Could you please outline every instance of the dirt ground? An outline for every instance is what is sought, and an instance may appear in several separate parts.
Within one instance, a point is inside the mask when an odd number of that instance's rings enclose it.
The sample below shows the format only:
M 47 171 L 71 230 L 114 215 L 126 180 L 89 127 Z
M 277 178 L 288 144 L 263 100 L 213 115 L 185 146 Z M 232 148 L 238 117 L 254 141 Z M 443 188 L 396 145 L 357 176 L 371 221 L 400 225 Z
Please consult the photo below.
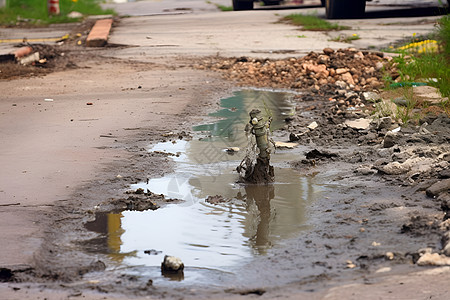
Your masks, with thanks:
M 449 196 L 450 120 L 441 110 L 395 133 L 389 132 L 400 125 L 390 118 L 378 119 L 362 129 L 347 121 L 366 120 L 378 99 L 368 100 L 364 93 L 377 91 L 382 75 L 378 63 L 389 64 L 381 53 L 350 50 L 317 52 L 300 59 L 272 60 L 255 60 L 251 58 L 217 58 L 189 59 L 182 57 L 154 59 L 151 63 L 107 57 L 111 49 L 77 50 L 76 45 L 68 43 L 64 56 L 54 52 L 54 65 L 21 68 L 10 64 L 2 70 L 2 93 L 0 127 L 3 141 L 0 146 L 0 234 L 3 240 L 0 264 L 0 299 L 46 299 L 211 298 L 362 299 L 446 299 L 450 274 L 447 256 L 431 257 L 430 253 L 447 254 Z M 304 92 L 295 99 L 296 114 L 286 119 L 285 127 L 274 133 L 277 138 L 299 143 L 308 148 L 290 165 L 302 174 L 313 177 L 318 173 L 326 174 L 327 184 L 333 188 L 308 209 L 311 229 L 241 267 L 224 287 L 195 286 L 171 289 L 154 286 L 146 278 L 127 276 L 110 270 L 108 255 L 86 251 L 95 234 L 86 230 L 84 224 L 94 218 L 94 213 L 121 209 L 129 196 L 123 193 L 131 184 L 171 172 L 174 163 L 166 156 L 147 152 L 148 144 L 166 140 L 168 131 L 186 137 L 193 126 L 203 121 L 206 114 L 218 108 L 218 101 L 243 85 L 247 87 L 286 88 Z M 139 196 L 139 203 L 165 205 L 167 200 Z M 307 126 L 315 121 L 319 127 L 311 129 Z M 417 262 L 423 257 L 428 258 L 420 267 Z

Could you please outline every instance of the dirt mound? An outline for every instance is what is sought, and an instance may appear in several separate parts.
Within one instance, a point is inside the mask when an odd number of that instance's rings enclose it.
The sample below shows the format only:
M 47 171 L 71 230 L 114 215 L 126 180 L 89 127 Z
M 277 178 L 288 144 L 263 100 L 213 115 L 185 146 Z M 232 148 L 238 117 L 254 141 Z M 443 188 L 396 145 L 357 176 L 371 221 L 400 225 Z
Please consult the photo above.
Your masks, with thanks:
M 368 90 L 382 86 L 381 80 L 383 68 L 391 58 L 384 58 L 383 53 L 379 52 L 360 51 L 352 48 L 335 50 L 325 48 L 322 53 L 310 52 L 306 57 L 277 60 L 263 59 L 254 59 L 245 57 L 220 59 L 212 58 L 204 61 L 196 67 L 203 69 L 210 69 L 216 71 L 223 72 L 225 78 L 237 81 L 241 85 L 248 85 L 262 87 L 302 89 L 313 87 L 318 91 L 322 85 L 331 84 L 336 85 L 342 88 L 350 87 L 357 91 Z

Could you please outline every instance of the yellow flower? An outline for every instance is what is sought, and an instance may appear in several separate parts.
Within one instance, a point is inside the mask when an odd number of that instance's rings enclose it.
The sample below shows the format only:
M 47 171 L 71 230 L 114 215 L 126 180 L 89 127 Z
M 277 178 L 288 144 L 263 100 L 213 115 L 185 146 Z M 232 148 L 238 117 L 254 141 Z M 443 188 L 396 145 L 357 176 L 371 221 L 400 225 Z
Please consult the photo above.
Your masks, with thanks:
M 75 3 L 79 1 L 77 0 L 70 0 Z
M 413 37 L 417 36 L 416 35 L 416 33 L 413 33 Z M 73 1 L 74 0 L 72 0 L 72 1 Z
M 354 37 L 358 36 L 355 32 L 353 35 Z

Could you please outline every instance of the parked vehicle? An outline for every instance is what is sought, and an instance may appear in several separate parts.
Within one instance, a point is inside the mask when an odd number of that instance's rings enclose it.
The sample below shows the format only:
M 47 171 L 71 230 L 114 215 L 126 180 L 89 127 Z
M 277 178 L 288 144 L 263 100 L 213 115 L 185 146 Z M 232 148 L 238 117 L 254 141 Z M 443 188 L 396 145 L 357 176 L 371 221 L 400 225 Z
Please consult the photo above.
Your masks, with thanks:
M 326 7 L 326 18 L 331 19 L 348 18 L 357 17 L 363 15 L 365 8 L 365 4 L 366 0 L 321 0 L 321 4 Z M 253 10 L 253 4 L 255 0 L 233 0 L 233 10 L 237 11 L 246 10 Z M 263 0 L 262 2 L 266 5 L 278 5 L 284 0 Z
M 326 19 L 332 19 L 355 18 L 363 16 L 365 11 L 366 1 L 373 1 L 371 0 L 321 0 L 321 4 L 326 8 Z M 233 0 L 233 10 L 253 10 L 253 1 L 257 0 Z M 273 5 L 280 4 L 283 0 L 263 0 L 265 5 Z M 442 4 L 446 3 L 448 8 L 448 0 L 441 0 Z
M 359 17 L 363 15 L 365 11 L 366 0 L 321 0 L 322 4 L 326 9 L 326 15 L 327 19 L 333 19 L 352 18 Z
M 237 11 L 246 10 L 252 10 L 253 8 L 253 4 L 254 0 L 233 0 L 233 10 Z M 263 0 L 264 5 L 278 5 L 284 0 Z

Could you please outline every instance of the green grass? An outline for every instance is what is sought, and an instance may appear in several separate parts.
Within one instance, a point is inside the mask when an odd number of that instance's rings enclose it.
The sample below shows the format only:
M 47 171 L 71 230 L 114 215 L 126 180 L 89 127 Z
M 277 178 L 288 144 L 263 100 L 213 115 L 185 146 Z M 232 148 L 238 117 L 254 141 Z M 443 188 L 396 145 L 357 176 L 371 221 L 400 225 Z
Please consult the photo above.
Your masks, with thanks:
M 76 11 L 86 15 L 116 14 L 113 10 L 104 10 L 100 7 L 99 0 L 59 0 L 60 11 L 60 15 L 56 16 L 49 16 L 47 12 L 47 0 L 7 0 L 7 5 L 0 9 L 0 25 L 15 25 L 18 23 L 41 24 L 62 23 L 79 21 L 79 19 L 68 18 L 67 16 L 71 11 Z
M 401 87 L 397 89 L 385 91 L 398 95 L 407 100 L 407 105 L 402 107 L 397 106 L 397 111 L 392 113 L 405 124 L 413 120 L 415 121 L 422 116 L 428 113 L 440 113 L 444 112 L 450 116 L 450 104 L 449 100 L 441 100 L 440 103 L 432 105 L 426 101 L 421 100 L 415 97 L 413 93 L 413 88 L 409 87 L 415 82 L 425 82 L 429 85 L 437 88 L 443 98 L 450 97 L 450 16 L 446 15 L 439 20 L 437 28 L 437 32 L 431 33 L 435 39 L 433 51 L 407 51 L 411 49 L 403 47 L 406 50 L 396 49 L 401 55 L 392 59 L 391 64 L 395 64 L 398 73 L 400 77 Z M 388 88 L 392 83 L 395 83 L 390 75 L 385 75 L 383 78 Z M 383 107 L 376 107 L 377 114 L 386 114 L 387 110 Z M 421 45 L 420 38 L 416 38 L 414 33 L 413 36 L 416 40 L 412 42 Z
M 401 80 L 406 82 L 428 82 L 429 85 L 437 87 L 444 98 L 450 96 L 450 17 L 447 15 L 439 20 L 438 35 L 439 51 L 435 53 L 434 52 L 416 53 L 403 53 L 399 56 L 393 58 L 392 62 L 397 64 L 397 68 L 400 75 Z M 392 78 L 385 78 L 386 82 L 391 83 Z M 429 81 L 430 77 L 436 79 L 436 81 Z
M 222 11 L 233 11 L 233 7 L 231 6 L 226 6 L 218 4 L 215 4 L 219 10 L 220 9 Z
M 315 15 L 292 14 L 284 17 L 282 20 L 287 21 L 295 25 L 302 26 L 304 30 L 319 31 L 327 31 L 342 30 L 351 29 L 347 26 L 342 26 L 336 23 L 332 23 L 320 18 Z
M 429 85 L 436 87 L 439 89 L 443 97 L 447 97 L 450 96 L 450 68 L 449 61 L 444 53 L 425 53 L 420 55 L 414 56 L 404 54 L 398 57 L 393 58 L 393 62 L 397 64 L 397 68 L 400 75 L 401 81 L 408 82 L 428 82 Z M 389 78 L 385 78 L 387 83 L 391 83 Z M 430 77 L 437 81 L 429 81 Z
M 359 35 L 355 34 L 354 34 L 350 36 L 344 35 L 340 35 L 335 38 L 331 39 L 331 41 L 340 42 L 350 43 L 355 40 L 359 40 L 360 39 Z
M 435 49 L 432 51 L 418 51 L 412 52 L 402 51 L 401 55 L 392 59 L 391 64 L 395 64 L 403 86 L 398 89 L 396 93 L 403 93 L 402 97 L 408 100 L 406 107 L 398 107 L 395 115 L 405 123 L 416 117 L 415 113 L 411 112 L 419 110 L 421 115 L 431 112 L 444 112 L 450 116 L 450 104 L 449 100 L 443 100 L 437 105 L 431 106 L 426 102 L 422 103 L 418 103 L 410 93 L 412 93 L 412 88 L 407 86 L 414 82 L 425 82 L 429 85 L 437 88 L 443 98 L 450 97 L 450 16 L 448 15 L 441 18 L 438 23 L 438 30 L 433 35 L 437 41 L 435 43 Z M 388 87 L 395 81 L 387 74 L 383 79 Z
M 233 11 L 233 7 L 231 6 L 225 6 L 220 4 L 214 3 L 208 0 L 205 2 L 208 4 L 212 4 L 216 6 L 216 7 L 222 11 Z
M 443 52 L 447 59 L 448 61 L 450 58 L 450 15 L 447 15 L 442 18 L 439 21 L 438 27 L 439 33 L 438 32 L 439 39 L 442 43 L 443 48 Z

